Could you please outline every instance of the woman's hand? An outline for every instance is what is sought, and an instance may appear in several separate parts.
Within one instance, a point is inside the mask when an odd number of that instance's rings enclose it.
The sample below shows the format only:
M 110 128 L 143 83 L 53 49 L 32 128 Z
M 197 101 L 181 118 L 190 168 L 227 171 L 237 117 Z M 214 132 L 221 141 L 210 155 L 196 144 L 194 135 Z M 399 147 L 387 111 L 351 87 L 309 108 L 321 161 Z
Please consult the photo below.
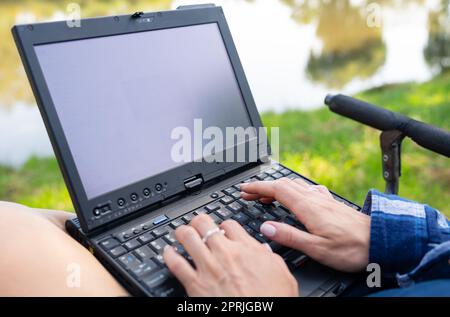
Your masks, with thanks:
M 217 232 L 209 236 L 206 243 L 201 240 L 211 230 L 218 227 L 208 215 L 199 215 L 192 220 L 189 226 L 180 226 L 175 233 L 177 240 L 182 244 L 193 260 L 195 268 L 171 247 L 167 247 L 164 251 L 164 259 L 169 269 L 183 285 L 189 296 L 298 296 L 298 286 L 296 281 L 289 271 L 282 258 L 272 252 L 266 247 L 253 238 L 236 222 L 232 220 L 224 221 L 220 226 L 226 233 Z
M 294 213 L 297 219 L 307 228 L 308 232 L 302 231 L 286 224 L 269 221 L 264 223 L 261 227 L 261 232 L 271 239 L 283 245 L 300 250 L 319 262 L 338 270 L 350 272 L 362 271 L 368 264 L 368 258 L 370 238 L 370 217 L 355 210 L 335 200 L 327 189 L 322 186 L 312 186 L 299 179 L 293 180 L 284 178 L 276 181 L 267 181 L 241 184 L 241 197 L 248 200 L 259 200 L 263 203 L 269 203 L 276 200 Z

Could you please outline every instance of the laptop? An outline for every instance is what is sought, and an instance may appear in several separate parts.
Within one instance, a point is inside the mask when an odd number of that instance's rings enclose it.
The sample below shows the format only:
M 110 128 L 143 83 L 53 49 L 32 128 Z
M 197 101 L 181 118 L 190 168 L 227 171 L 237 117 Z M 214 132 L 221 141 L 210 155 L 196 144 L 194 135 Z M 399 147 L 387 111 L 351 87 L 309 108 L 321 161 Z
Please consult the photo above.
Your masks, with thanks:
M 269 205 L 245 201 L 239 197 L 239 183 L 287 178 L 300 178 L 311 184 L 316 183 L 271 159 L 266 134 L 245 135 L 235 144 L 220 146 L 210 153 L 194 151 L 198 146 L 207 145 L 207 139 L 194 140 L 190 147 L 174 150 L 184 132 L 195 130 L 199 119 L 204 127 L 213 127 L 220 132 L 230 127 L 262 128 L 261 121 L 221 7 L 210 5 L 181 6 L 177 10 L 86 19 L 81 20 L 78 26 L 63 22 L 40 23 L 14 26 L 12 31 L 77 215 L 65 224 L 69 234 L 91 251 L 111 274 L 133 295 L 167 297 L 186 295 L 185 290 L 168 270 L 161 255 L 165 245 L 174 245 L 184 257 L 191 259 L 174 237 L 174 230 L 201 213 L 209 214 L 217 224 L 229 218 L 238 221 L 249 234 L 262 243 L 269 243 L 273 251 L 281 255 L 298 281 L 301 296 L 338 296 L 352 283 L 352 276 L 332 270 L 315 262 L 299 251 L 287 248 L 267 240 L 258 230 L 264 220 L 280 221 L 305 230 L 289 210 L 277 202 Z M 206 160 L 218 154 L 233 153 L 230 160 Z M 235 156 L 242 144 L 245 148 L 246 158 L 240 161 Z M 333 193 L 336 199 L 358 210 L 357 205 Z

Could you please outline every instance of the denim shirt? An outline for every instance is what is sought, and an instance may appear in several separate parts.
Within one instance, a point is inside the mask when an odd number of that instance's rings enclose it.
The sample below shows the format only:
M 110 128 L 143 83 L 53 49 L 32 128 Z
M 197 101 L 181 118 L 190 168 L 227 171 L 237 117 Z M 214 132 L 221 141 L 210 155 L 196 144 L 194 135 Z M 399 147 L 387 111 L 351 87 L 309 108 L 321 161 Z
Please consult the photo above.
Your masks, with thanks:
M 441 279 L 450 279 L 450 221 L 437 210 L 427 205 L 407 200 L 397 196 L 384 194 L 372 189 L 368 194 L 362 212 L 371 216 L 371 232 L 369 254 L 369 262 L 379 264 L 384 278 L 395 278 L 400 287 L 407 287 L 420 282 Z

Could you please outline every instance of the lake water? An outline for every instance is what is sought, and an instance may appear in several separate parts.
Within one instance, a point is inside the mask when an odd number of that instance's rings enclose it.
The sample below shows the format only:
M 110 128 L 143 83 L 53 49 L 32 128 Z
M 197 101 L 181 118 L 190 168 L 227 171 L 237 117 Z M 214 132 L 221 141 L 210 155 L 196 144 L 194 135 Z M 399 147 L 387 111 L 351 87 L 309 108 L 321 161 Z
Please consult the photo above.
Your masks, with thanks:
M 356 0 L 302 0 L 217 0 L 216 4 L 223 7 L 259 111 L 282 111 L 288 109 L 312 109 L 323 106 L 323 97 L 329 92 L 340 92 L 351 94 L 385 84 L 428 80 L 450 65 L 450 0 L 382 0 L 376 7 L 369 5 L 374 1 Z M 39 112 L 36 106 L 10 34 L 10 28 L 15 23 L 64 19 L 68 1 L 17 1 L 0 3 L 0 141 L 0 164 L 18 166 L 32 155 L 43 156 L 53 155 Z M 124 1 L 80 1 L 83 17 L 127 13 L 139 10 L 149 11 L 175 8 L 179 5 L 212 1 L 172 1 L 168 0 L 142 1 L 138 0 L 128 4 Z

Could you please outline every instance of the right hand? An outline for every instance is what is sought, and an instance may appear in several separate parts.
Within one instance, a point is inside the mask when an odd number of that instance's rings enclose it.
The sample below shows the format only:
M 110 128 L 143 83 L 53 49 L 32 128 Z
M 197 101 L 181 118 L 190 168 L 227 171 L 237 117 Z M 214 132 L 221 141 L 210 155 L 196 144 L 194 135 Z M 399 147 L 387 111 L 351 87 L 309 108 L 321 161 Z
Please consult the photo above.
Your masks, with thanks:
M 300 179 L 292 180 L 284 178 L 274 181 L 266 181 L 241 184 L 241 198 L 248 200 L 259 200 L 263 203 L 271 203 L 274 199 L 293 212 L 298 220 L 307 228 L 308 232 L 303 231 L 283 223 L 268 221 L 261 226 L 261 232 L 269 238 L 281 244 L 301 251 L 320 263 L 341 271 L 352 272 L 358 272 L 364 270 L 368 264 L 370 237 L 370 217 L 347 206 L 335 200 L 327 189 L 323 186 L 312 186 Z

